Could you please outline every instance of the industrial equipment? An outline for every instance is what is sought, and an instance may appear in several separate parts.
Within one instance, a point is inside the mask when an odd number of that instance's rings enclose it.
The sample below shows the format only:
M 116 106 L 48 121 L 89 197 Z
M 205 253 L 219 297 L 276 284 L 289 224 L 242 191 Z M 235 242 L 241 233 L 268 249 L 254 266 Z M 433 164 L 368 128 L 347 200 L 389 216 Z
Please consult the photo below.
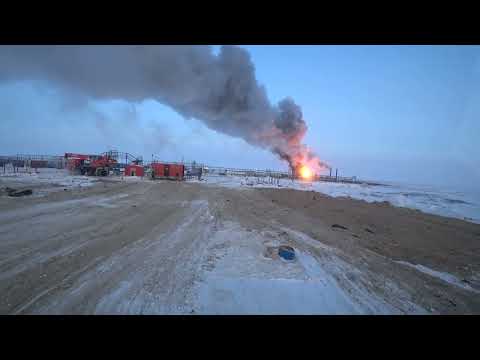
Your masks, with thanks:
M 117 164 L 117 160 L 113 158 L 107 153 L 107 154 L 98 157 L 93 159 L 88 159 L 84 160 L 82 166 L 81 164 L 80 170 L 82 175 L 97 176 L 107 176 L 110 170 Z

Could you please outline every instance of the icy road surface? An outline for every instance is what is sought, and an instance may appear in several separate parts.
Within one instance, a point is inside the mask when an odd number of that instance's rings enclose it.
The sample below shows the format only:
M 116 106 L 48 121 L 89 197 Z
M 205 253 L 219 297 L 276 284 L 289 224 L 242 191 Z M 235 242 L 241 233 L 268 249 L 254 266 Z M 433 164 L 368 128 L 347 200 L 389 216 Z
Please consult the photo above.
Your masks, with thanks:
M 303 191 L 264 189 L 236 189 L 198 184 L 158 181 L 128 181 L 97 182 L 83 189 L 47 193 L 43 197 L 0 198 L 0 314 L 369 314 L 480 313 L 478 292 L 480 288 L 477 233 L 478 225 L 367 203 L 321 197 Z M 292 246 L 296 252 L 295 261 L 286 261 L 278 257 L 277 250 L 280 245 Z M 336 223 L 343 224 L 346 230 L 331 227 Z M 405 266 L 407 262 L 425 267 Z

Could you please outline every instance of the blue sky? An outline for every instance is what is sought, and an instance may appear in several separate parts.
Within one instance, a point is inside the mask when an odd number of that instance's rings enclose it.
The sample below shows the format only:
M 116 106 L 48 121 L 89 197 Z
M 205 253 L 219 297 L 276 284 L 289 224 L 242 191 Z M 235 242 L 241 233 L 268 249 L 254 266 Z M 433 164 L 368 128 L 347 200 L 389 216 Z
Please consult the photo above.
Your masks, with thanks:
M 305 141 L 318 155 L 345 175 L 356 175 L 364 178 L 428 184 L 474 187 L 480 182 L 480 146 L 477 139 L 480 133 L 480 46 L 242 46 L 250 52 L 259 82 L 266 87 L 270 100 L 275 103 L 289 95 L 300 105 L 309 128 Z M 284 164 L 266 151 L 247 145 L 243 140 L 231 138 L 208 129 L 198 120 L 186 120 L 170 109 L 150 99 L 133 105 L 123 101 L 95 102 L 67 97 L 48 84 L 24 82 L 0 86 L 0 150 L 1 154 L 32 153 L 99 152 L 114 148 L 150 157 L 152 153 L 166 160 L 194 160 L 215 165 L 264 168 L 286 168 Z

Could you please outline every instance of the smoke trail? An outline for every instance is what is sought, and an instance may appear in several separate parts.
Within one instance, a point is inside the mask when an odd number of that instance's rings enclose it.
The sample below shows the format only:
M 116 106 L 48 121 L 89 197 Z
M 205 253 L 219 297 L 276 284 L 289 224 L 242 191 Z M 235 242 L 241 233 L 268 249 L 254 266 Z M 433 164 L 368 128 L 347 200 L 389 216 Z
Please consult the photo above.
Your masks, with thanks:
M 210 46 L 0 46 L 0 81 L 21 80 L 45 80 L 97 99 L 122 99 L 133 102 L 148 99 L 154 99 L 169 106 L 186 118 L 194 117 L 202 121 L 210 128 L 228 135 L 242 138 L 250 144 L 269 149 L 294 167 L 298 162 L 315 157 L 302 143 L 307 127 L 300 108 L 292 99 L 287 98 L 274 105 L 269 102 L 265 89 L 256 80 L 254 66 L 247 51 L 237 46 L 222 46 L 219 55 L 215 57 Z

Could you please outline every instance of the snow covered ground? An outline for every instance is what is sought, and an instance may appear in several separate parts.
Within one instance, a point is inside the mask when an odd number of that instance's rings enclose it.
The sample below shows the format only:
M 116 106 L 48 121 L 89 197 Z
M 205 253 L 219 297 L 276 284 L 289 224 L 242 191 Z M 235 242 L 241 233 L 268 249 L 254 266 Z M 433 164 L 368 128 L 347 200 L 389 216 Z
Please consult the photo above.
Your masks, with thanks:
M 480 223 L 480 193 L 475 194 L 432 187 L 396 184 L 374 185 L 325 182 L 316 182 L 312 183 L 282 179 L 279 184 L 271 183 L 261 178 L 249 178 L 234 176 L 210 176 L 206 175 L 200 182 L 205 184 L 233 188 L 291 188 L 299 190 L 316 191 L 334 197 L 349 197 L 370 202 L 379 202 L 386 201 L 395 206 L 416 209 L 428 213 L 462 219 L 476 223 Z M 39 185 L 54 186 L 48 190 L 36 191 L 35 194 L 40 196 L 44 193 L 55 190 L 55 187 L 67 189 L 89 187 L 96 183 L 98 179 L 94 177 L 72 175 L 65 169 L 40 169 L 28 171 L 22 168 L 17 172 L 13 172 L 13 168 L 4 172 L 0 170 L 0 179 L 12 180 L 26 186 L 35 184 Z M 109 180 L 132 182 L 150 181 L 147 177 L 110 177 Z M 188 182 L 199 182 L 196 178 Z
M 316 191 L 334 197 L 349 197 L 370 202 L 379 202 L 386 201 L 395 206 L 417 209 L 427 213 L 456 218 L 473 222 L 480 223 L 480 194 L 475 194 L 459 191 L 455 191 L 432 187 L 394 184 L 376 185 L 323 182 L 310 182 L 295 181 L 282 179 L 279 183 L 280 187 L 276 184 L 271 184 L 260 178 L 249 178 L 234 176 L 206 176 L 202 182 L 206 184 L 217 185 L 232 188 L 244 187 L 283 188 L 291 188 L 299 190 Z M 197 180 L 190 180 L 197 183 Z
M 464 262 L 473 268 L 472 273 L 457 272 L 441 265 L 450 258 L 438 255 L 438 260 L 430 260 L 427 267 L 413 262 L 390 246 L 391 256 L 387 257 L 364 247 L 347 232 L 341 232 L 319 225 L 312 234 L 310 217 L 303 218 L 300 211 L 294 225 L 266 211 L 265 204 L 256 202 L 258 193 L 251 191 L 228 191 L 215 185 L 250 188 L 242 178 L 207 178 L 207 186 L 201 188 L 180 182 L 166 182 L 137 178 L 126 179 L 135 182 L 127 187 L 120 177 L 112 177 L 113 184 L 84 190 L 71 199 L 67 193 L 47 199 L 33 199 L 10 210 L 8 200 L 1 204 L 0 231 L 3 235 L 0 248 L 0 293 L 8 300 L 0 301 L 0 313 L 103 314 L 363 314 L 477 313 L 478 305 L 469 299 L 478 295 L 477 270 L 474 253 Z M 48 171 L 34 175 L 24 175 L 19 177 L 62 183 L 85 177 L 73 177 L 62 171 Z M 295 248 L 296 259 L 288 262 L 278 256 L 278 248 L 281 244 Z M 324 185 L 338 187 L 345 184 L 297 184 L 298 188 L 308 190 Z M 456 228 L 472 232 L 470 224 L 455 224 Z M 445 232 L 446 226 L 433 225 L 432 231 Z M 349 209 L 345 209 L 343 224 L 348 225 Z M 380 208 L 376 211 L 399 212 L 393 208 Z M 413 241 L 412 245 L 424 252 L 423 245 Z M 453 235 L 450 250 L 459 244 Z M 263 210 L 254 216 L 250 214 L 257 207 Z M 270 184 L 254 184 L 251 186 L 274 186 Z M 275 191 L 269 195 L 282 195 Z
M 9 169 L 4 173 L 0 168 L 0 179 L 11 180 L 27 185 L 32 184 L 37 184 L 50 185 L 67 188 L 89 187 L 99 180 L 92 177 L 77 175 L 70 175 L 68 171 L 64 169 L 57 169 L 45 168 L 34 170 L 28 170 L 20 168 L 18 172 L 13 172 L 13 169 Z
M 408 262 L 402 261 L 395 261 L 398 263 L 403 265 L 408 266 L 428 275 L 432 276 L 452 285 L 462 288 L 475 293 L 480 293 L 480 291 L 473 288 L 467 283 L 448 273 L 438 271 L 434 270 L 422 265 L 418 264 L 412 264 Z
M 310 238 L 304 234 L 286 229 L 296 249 L 296 258 L 292 261 L 286 261 L 277 256 L 275 251 L 266 254 L 265 249 L 271 247 L 275 250 L 282 242 L 268 231 L 258 232 L 248 232 L 237 224 L 226 223 L 224 228 L 215 233 L 208 249 L 208 258 L 213 261 L 211 268 L 204 266 L 200 274 L 203 279 L 197 285 L 195 292 L 197 296 L 194 301 L 196 313 L 203 314 L 398 314 L 403 312 L 416 313 L 425 313 L 424 309 L 408 301 L 402 291 L 392 286 L 392 292 L 397 299 L 404 299 L 395 306 L 390 302 L 368 291 L 363 284 L 368 281 L 362 272 L 340 259 L 335 253 L 338 251 Z M 344 284 L 340 285 L 339 278 Z

